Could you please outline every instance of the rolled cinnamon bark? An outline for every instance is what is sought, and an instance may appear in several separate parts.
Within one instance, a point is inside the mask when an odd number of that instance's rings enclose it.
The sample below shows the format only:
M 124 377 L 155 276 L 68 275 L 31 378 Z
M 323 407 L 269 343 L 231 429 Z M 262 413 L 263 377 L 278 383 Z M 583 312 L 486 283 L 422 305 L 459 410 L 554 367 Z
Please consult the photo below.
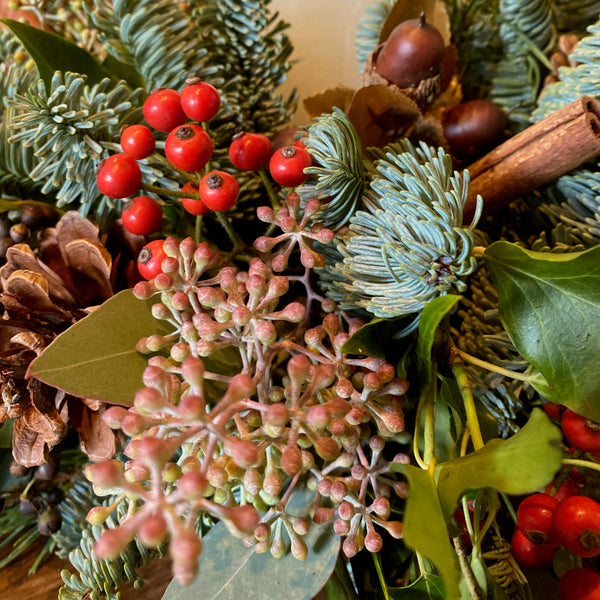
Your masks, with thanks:
M 477 195 L 482 195 L 484 215 L 532 191 L 600 155 L 600 103 L 592 96 L 583 96 L 512 137 L 468 167 L 471 178 L 468 198 L 464 212 L 466 223 L 473 216 Z

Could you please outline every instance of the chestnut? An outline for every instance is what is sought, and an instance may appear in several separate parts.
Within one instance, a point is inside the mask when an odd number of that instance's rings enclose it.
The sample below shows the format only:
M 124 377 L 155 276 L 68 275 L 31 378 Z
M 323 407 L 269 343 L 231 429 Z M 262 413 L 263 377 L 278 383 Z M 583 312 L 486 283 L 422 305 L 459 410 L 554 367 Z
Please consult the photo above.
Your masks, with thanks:
M 484 99 L 473 99 L 459 104 L 445 112 L 442 117 L 443 131 L 451 153 L 456 157 L 462 159 L 472 159 L 482 155 L 491 149 L 503 139 L 507 121 L 506 115 L 502 109 L 492 102 Z
M 401 88 L 413 88 L 418 86 L 421 81 L 431 78 L 438 74 L 445 55 L 445 42 L 440 32 L 432 25 L 427 22 L 423 11 L 419 18 L 406 20 L 395 27 L 380 50 L 376 60 L 376 69 L 378 74 L 385 79 Z

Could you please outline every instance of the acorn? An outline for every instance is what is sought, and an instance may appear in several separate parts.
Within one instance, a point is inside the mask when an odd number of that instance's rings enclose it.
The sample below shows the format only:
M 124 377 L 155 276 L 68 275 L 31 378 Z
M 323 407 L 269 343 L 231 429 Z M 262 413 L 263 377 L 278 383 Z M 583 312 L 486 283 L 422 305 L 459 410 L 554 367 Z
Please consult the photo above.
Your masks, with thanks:
M 375 66 L 379 75 L 400 88 L 415 88 L 424 80 L 429 79 L 439 74 L 446 50 L 444 40 L 440 32 L 432 25 L 426 22 L 424 10 L 418 19 L 410 19 L 401 23 L 394 28 L 379 52 Z
M 507 123 L 507 117 L 503 110 L 492 102 L 484 99 L 475 99 L 458 104 L 444 113 L 442 117 L 442 124 L 445 137 L 452 155 L 463 160 L 471 160 L 483 155 L 497 145 L 503 140 Z

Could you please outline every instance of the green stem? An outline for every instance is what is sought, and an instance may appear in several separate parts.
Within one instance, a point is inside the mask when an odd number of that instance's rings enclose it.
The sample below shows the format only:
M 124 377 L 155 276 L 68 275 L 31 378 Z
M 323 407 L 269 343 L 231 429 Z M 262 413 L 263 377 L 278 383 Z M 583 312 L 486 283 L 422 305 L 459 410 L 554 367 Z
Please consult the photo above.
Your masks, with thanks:
M 435 456 L 435 413 L 436 393 L 437 387 L 434 382 L 432 388 L 431 397 L 427 398 L 424 408 L 425 412 L 424 427 L 424 443 L 423 462 L 429 467 Z M 433 374 L 432 381 L 436 381 L 435 373 Z
M 466 412 L 467 421 L 467 425 L 469 429 L 474 449 L 478 450 L 484 446 L 483 437 L 481 431 L 476 409 L 469 376 L 462 361 L 462 352 L 453 344 L 450 350 L 451 354 L 450 365 L 453 373 L 456 379 Z
M 385 600 L 391 600 L 387 586 L 385 580 L 378 553 L 371 553 L 375 566 L 378 577 L 383 593 Z
M 281 206 L 281 205 L 276 195 L 271 182 L 269 178 L 266 173 L 265 169 L 259 169 L 258 172 L 261 179 L 269 197 L 271 202 L 272 208 L 277 211 Z
M 176 198 L 182 198 L 186 197 L 194 199 L 199 199 L 199 195 L 197 193 L 189 192 L 183 192 L 179 190 L 173 190 L 156 186 L 142 182 L 140 189 L 150 192 L 160 196 L 166 196 Z
M 592 469 L 600 472 L 600 463 L 597 463 L 590 461 L 578 459 L 571 459 L 567 458 L 562 460 L 562 464 Z
M 459 560 L 459 564 L 472 600 L 484 600 L 485 596 L 482 591 L 479 585 L 468 560 L 466 551 L 461 538 L 459 536 L 452 538 L 452 539 L 455 550 Z
M 215 211 L 217 219 L 222 226 L 225 230 L 233 244 L 235 248 L 244 246 L 243 242 L 233 228 L 229 219 L 226 215 L 219 211 Z
M 457 348 L 457 350 L 463 360 L 492 372 L 497 373 L 506 377 L 525 382 L 530 382 L 531 380 L 530 376 L 524 373 L 516 372 L 493 364 L 487 361 L 480 359 Z
M 195 225 L 194 238 L 197 244 L 201 242 L 202 240 L 202 230 L 203 216 L 201 215 L 197 215 L 195 221 Z

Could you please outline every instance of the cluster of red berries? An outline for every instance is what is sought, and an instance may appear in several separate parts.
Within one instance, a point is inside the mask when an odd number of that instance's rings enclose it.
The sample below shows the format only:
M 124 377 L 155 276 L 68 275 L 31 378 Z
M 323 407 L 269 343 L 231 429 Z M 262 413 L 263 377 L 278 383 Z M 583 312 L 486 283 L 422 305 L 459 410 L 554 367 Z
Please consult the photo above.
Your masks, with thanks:
M 231 209 L 236 203 L 240 190 L 238 181 L 231 173 L 221 170 L 206 170 L 213 153 L 213 143 L 210 135 L 202 126 L 192 122 L 206 123 L 217 115 L 221 102 L 220 94 L 213 86 L 195 77 L 187 80 L 181 92 L 168 88 L 154 90 L 143 103 L 143 113 L 148 125 L 138 124 L 123 128 L 120 139 L 122 153 L 112 155 L 99 164 L 96 175 L 97 187 L 106 196 L 117 199 L 133 196 L 142 185 L 142 174 L 138 161 L 147 158 L 156 150 L 156 140 L 151 128 L 168 134 L 165 141 L 164 155 L 174 168 L 189 174 L 190 180 L 183 185 L 178 195 L 185 210 L 192 215 L 199 216 L 211 211 L 221 212 Z M 305 182 L 308 177 L 304 170 L 312 164 L 312 159 L 305 146 L 300 141 L 273 151 L 271 140 L 262 133 L 240 132 L 233 137 L 228 150 L 230 161 L 235 168 L 245 171 L 259 171 L 267 168 L 274 181 L 283 187 L 296 187 Z M 127 202 L 122 213 L 123 226 L 133 234 L 146 235 L 159 232 L 162 226 L 162 205 L 155 199 L 146 195 L 139 195 Z M 160 272 L 161 257 L 158 240 L 151 247 L 147 247 L 139 262 L 140 272 L 147 279 Z M 196 173 L 206 171 L 199 181 Z
M 522 500 L 517 511 L 517 524 L 511 540 L 513 555 L 522 567 L 534 570 L 546 569 L 552 566 L 557 548 L 561 547 L 585 563 L 581 567 L 570 569 L 560 575 L 559 584 L 560 600 L 583 600 L 600 599 L 600 571 L 588 560 L 600 556 L 600 503 L 585 494 L 584 477 L 578 469 L 572 468 L 566 478 L 550 483 L 544 492 L 530 495 Z M 575 450 L 591 453 L 595 458 L 600 458 L 600 427 L 586 418 L 563 406 L 555 404 L 548 404 L 543 407 L 551 417 L 560 422 L 564 436 Z

